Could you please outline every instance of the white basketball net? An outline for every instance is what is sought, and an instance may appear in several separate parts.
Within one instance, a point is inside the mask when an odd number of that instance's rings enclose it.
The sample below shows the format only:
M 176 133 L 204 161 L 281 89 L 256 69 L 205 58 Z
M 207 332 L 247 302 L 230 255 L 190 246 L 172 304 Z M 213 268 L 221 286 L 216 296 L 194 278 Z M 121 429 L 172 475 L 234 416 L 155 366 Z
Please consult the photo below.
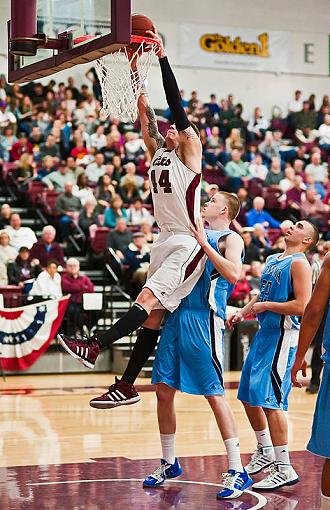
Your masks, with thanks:
M 135 52 L 131 53 L 124 47 L 117 51 L 99 59 L 94 63 L 101 87 L 103 102 L 103 107 L 100 112 L 100 117 L 102 121 L 111 116 L 118 118 L 125 122 L 135 122 L 138 115 L 137 102 L 152 63 L 154 61 L 158 44 L 148 39 L 135 44 L 137 48 Z M 136 61 L 136 70 L 132 69 L 131 64 Z

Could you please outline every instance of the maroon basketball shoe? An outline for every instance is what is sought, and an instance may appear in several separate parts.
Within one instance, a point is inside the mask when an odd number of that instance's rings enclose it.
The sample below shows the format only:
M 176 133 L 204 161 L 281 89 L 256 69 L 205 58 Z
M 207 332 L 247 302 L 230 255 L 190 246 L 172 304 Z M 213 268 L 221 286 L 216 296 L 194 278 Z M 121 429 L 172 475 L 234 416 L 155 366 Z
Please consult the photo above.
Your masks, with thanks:
M 115 377 L 115 383 L 109 387 L 108 391 L 100 396 L 95 398 L 90 401 L 90 406 L 94 408 L 101 409 L 109 409 L 120 406 L 125 405 L 130 405 L 140 401 L 140 397 L 135 388 L 132 384 L 126 382 Z
M 72 337 L 62 334 L 58 334 L 57 337 L 60 343 L 67 352 L 74 358 L 78 360 L 83 363 L 86 367 L 90 368 L 94 368 L 96 360 L 100 352 L 100 347 L 97 341 L 90 341 L 87 337 L 83 336 L 80 338 L 76 337 Z

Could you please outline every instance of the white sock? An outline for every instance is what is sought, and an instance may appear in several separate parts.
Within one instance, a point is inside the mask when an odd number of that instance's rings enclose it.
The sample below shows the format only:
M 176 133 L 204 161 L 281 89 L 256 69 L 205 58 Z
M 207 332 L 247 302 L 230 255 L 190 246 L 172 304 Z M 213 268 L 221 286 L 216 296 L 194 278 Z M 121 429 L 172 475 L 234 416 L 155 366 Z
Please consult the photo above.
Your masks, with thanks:
M 236 436 L 236 438 L 232 438 L 225 440 L 224 441 L 225 447 L 227 452 L 228 460 L 228 469 L 231 469 L 239 472 L 243 472 L 243 467 L 241 462 L 240 451 L 240 445 L 239 440 Z
M 283 464 L 288 465 L 292 464 L 290 462 L 288 447 L 288 445 L 284 445 L 282 446 L 274 446 L 275 462 Z
M 266 429 L 258 431 L 255 431 L 255 433 L 257 440 L 258 444 L 262 445 L 264 447 L 268 447 L 272 446 L 272 442 L 269 430 L 267 427 Z
M 321 494 L 321 510 L 330 510 L 330 497 L 325 495 Z
M 161 446 L 162 447 L 163 459 L 167 461 L 170 464 L 174 464 L 175 460 L 175 446 L 174 448 L 175 440 L 175 434 L 160 434 Z

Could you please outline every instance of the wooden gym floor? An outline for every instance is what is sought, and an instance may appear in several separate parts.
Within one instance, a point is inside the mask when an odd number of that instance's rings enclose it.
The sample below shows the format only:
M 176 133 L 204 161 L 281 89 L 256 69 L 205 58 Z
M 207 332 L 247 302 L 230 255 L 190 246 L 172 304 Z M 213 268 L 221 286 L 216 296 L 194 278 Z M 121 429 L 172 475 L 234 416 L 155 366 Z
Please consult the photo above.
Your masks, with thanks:
M 289 414 L 290 446 L 294 465 L 302 481 L 293 487 L 281 489 L 275 493 L 262 494 L 252 491 L 239 499 L 222 502 L 215 499 L 221 474 L 226 468 L 225 450 L 213 417 L 205 398 L 178 393 L 176 401 L 178 422 L 177 429 L 176 450 L 184 469 L 184 474 L 176 480 L 168 481 L 164 487 L 151 490 L 142 489 L 141 480 L 157 466 L 161 455 L 156 415 L 156 395 L 148 380 L 139 380 L 137 385 L 143 399 L 137 404 L 112 410 L 98 410 L 90 408 L 88 404 L 90 398 L 104 392 L 106 387 L 113 382 L 113 375 L 91 373 L 75 375 L 9 376 L 5 382 L 0 381 L 0 510 L 76 510 L 175 509 L 231 509 L 248 510 L 261 508 L 276 510 L 320 510 L 319 486 L 322 461 L 304 450 L 309 437 L 316 397 L 306 394 L 304 390 L 294 389 L 291 394 Z M 255 440 L 242 407 L 236 398 L 239 372 L 226 373 L 227 395 L 237 420 L 242 452 L 248 454 L 255 449 Z M 244 455 L 245 463 L 250 456 Z

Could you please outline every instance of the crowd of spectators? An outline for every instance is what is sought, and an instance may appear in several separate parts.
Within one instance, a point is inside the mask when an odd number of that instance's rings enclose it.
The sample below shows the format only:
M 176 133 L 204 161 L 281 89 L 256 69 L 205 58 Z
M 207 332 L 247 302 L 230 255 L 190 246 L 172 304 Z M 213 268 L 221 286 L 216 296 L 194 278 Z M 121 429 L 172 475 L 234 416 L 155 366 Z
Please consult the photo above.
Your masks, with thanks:
M 86 240 L 85 248 L 90 251 L 97 231 L 102 227 L 109 228 L 106 247 L 110 247 L 125 269 L 128 280 L 142 286 L 145 280 L 149 262 L 149 252 L 157 230 L 152 213 L 152 200 L 147 174 L 150 158 L 142 139 L 139 124 L 122 123 L 113 118 L 103 122 L 99 118 L 100 102 L 87 85 L 77 87 L 72 77 L 65 83 L 52 80 L 46 85 L 36 83 L 8 85 L 3 75 L 0 79 L 0 166 L 11 162 L 13 179 L 20 198 L 28 202 L 31 183 L 40 182 L 44 192 L 56 197 L 52 218 L 38 241 L 31 228 L 22 227 L 19 214 L 11 214 L 7 204 L 2 205 L 0 221 L 0 263 L 11 268 L 7 274 L 8 281 L 20 284 L 28 279 L 36 278 L 33 288 L 41 278 L 54 286 L 59 265 L 69 271 L 63 252 L 70 234 L 79 228 Z M 203 151 L 203 201 L 208 200 L 219 188 L 237 193 L 242 204 L 241 212 L 232 225 L 243 237 L 246 251 L 244 271 L 235 291 L 239 295 L 253 291 L 264 261 L 268 254 L 283 250 L 283 236 L 292 221 L 308 219 L 321 229 L 324 239 L 328 239 L 330 199 L 329 171 L 330 153 L 330 99 L 326 94 L 318 104 L 314 94 L 305 99 L 298 89 L 289 103 L 287 114 L 268 119 L 257 106 L 249 116 L 230 93 L 225 99 L 212 94 L 207 102 L 201 100 L 195 90 L 187 100 L 182 90 L 182 102 L 190 119 L 199 128 Z M 172 120 L 170 111 L 166 110 L 158 120 L 161 131 L 165 132 Z M 76 312 L 78 300 L 72 300 L 71 314 Z M 70 270 L 73 279 L 78 266 L 75 262 Z

